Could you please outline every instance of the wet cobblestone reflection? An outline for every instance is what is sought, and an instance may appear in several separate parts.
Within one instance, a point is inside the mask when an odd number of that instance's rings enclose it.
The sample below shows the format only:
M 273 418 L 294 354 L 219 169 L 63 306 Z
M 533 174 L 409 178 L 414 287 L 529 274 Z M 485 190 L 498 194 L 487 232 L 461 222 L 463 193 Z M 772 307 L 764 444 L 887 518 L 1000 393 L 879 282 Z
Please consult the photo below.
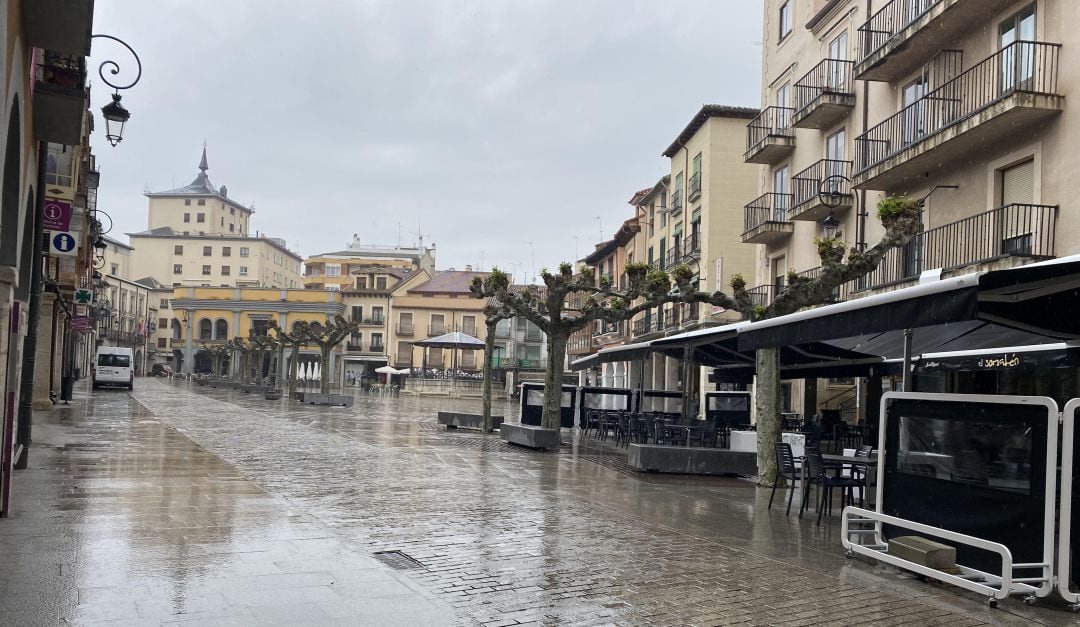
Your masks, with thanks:
M 193 618 L 223 624 L 651 624 L 885 625 L 1070 624 L 1073 618 L 1055 606 L 1028 608 L 1012 600 L 993 611 L 969 594 L 916 581 L 896 570 L 844 559 L 838 541 L 839 522 L 820 526 L 764 508 L 768 497 L 744 480 L 643 475 L 629 469 L 621 456 L 586 442 L 565 446 L 560 454 L 530 452 L 473 432 L 440 430 L 434 423 L 438 409 L 476 410 L 477 402 L 360 396 L 353 408 L 313 408 L 176 382 L 142 380 L 132 393 L 97 393 L 83 405 L 52 412 L 38 422 L 34 469 L 17 477 L 20 513 L 0 525 L 0 559 L 17 567 L 0 579 L 0 610 L 34 624 L 80 623 L 152 624 Z M 379 551 L 400 551 L 421 565 L 397 570 L 372 558 Z

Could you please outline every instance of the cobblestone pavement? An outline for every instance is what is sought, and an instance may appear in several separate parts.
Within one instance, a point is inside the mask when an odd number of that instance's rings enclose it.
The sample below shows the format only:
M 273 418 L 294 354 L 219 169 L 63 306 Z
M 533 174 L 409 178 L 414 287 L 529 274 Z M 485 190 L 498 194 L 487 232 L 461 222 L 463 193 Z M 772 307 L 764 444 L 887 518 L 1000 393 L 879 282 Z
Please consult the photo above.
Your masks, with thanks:
M 454 609 L 414 581 L 380 563 L 317 519 L 244 478 L 237 470 L 163 424 L 122 391 L 102 391 L 90 396 L 84 392 L 69 406 L 58 405 L 53 411 L 36 413 L 30 469 L 16 471 L 13 487 L 15 511 L 9 519 L 0 519 L 0 625 L 262 625 L 266 624 L 371 625 L 447 624 L 453 622 Z M 140 380 L 137 389 L 152 387 Z
M 766 507 L 768 493 L 736 479 L 671 477 L 635 473 L 607 449 L 576 442 L 558 454 L 530 452 L 475 433 L 441 431 L 434 423 L 436 409 L 471 409 L 468 403 L 426 399 L 358 397 L 354 408 L 312 408 L 177 382 L 143 381 L 132 395 L 154 415 L 299 512 L 329 527 L 352 550 L 364 556 L 377 551 L 402 551 L 421 564 L 402 573 L 456 609 L 458 621 L 468 624 L 659 624 L 880 625 L 1073 624 L 1073 617 L 1050 600 L 1032 609 L 1010 599 L 995 611 L 969 593 L 914 580 L 894 569 L 842 557 L 838 517 L 820 527 Z

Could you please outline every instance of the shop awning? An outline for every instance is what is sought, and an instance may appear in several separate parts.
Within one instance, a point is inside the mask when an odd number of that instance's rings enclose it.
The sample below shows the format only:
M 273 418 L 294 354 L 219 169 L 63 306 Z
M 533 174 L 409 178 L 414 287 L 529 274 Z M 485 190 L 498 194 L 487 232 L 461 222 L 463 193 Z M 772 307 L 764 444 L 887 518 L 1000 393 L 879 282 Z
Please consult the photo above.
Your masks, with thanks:
M 649 356 L 652 342 L 643 342 L 604 348 L 591 355 L 572 361 L 569 365 L 571 370 L 579 370 L 605 363 L 643 359 Z
M 1050 338 L 1069 339 L 1080 337 L 1080 317 L 1075 314 L 1080 303 L 1080 255 L 1004 270 L 976 273 L 936 281 L 753 323 L 739 332 L 739 349 L 746 351 L 759 348 L 781 346 L 974 321 L 981 321 Z
M 1080 366 L 1080 345 L 1073 343 L 1053 343 L 1047 344 L 1020 346 L 1007 346 L 991 349 L 966 350 L 930 353 L 921 355 L 915 364 L 916 371 L 928 373 L 941 372 L 967 372 L 1013 370 L 1031 368 L 1068 368 Z

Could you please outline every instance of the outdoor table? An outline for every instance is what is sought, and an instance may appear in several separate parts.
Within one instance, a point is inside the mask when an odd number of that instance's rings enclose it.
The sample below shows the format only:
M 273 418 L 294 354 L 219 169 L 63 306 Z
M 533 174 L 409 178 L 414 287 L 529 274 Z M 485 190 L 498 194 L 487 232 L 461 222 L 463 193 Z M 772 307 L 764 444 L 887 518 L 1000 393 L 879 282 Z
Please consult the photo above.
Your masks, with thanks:
M 863 468 L 865 497 L 866 505 L 869 506 L 871 502 L 870 482 L 871 474 L 871 470 L 876 470 L 878 459 L 876 455 L 867 458 L 836 454 L 822 454 L 822 458 L 825 463 L 829 465 L 842 465 L 857 466 Z
M 685 430 L 685 446 L 689 447 L 691 433 L 695 431 L 699 431 L 703 430 L 703 426 L 695 425 L 667 424 L 663 428 L 670 429 L 676 429 Z
M 750 452 L 757 453 L 757 431 L 752 431 L 732 430 L 729 435 L 729 449 L 733 451 Z M 804 454 L 806 439 L 805 434 L 799 433 L 782 432 L 781 437 L 783 442 L 787 443 L 791 446 L 793 455 L 797 458 L 801 458 Z

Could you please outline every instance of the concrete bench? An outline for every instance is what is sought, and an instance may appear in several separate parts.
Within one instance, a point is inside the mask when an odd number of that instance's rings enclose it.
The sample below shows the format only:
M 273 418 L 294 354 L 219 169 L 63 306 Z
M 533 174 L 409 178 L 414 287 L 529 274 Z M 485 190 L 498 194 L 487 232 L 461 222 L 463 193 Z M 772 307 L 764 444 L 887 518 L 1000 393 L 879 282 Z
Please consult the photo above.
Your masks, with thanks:
M 561 447 L 561 430 L 545 429 L 537 426 L 505 423 L 500 426 L 501 438 L 510 443 L 534 449 L 557 450 Z
M 354 399 L 351 395 L 329 394 L 306 392 L 303 397 L 302 402 L 306 404 L 315 405 L 339 406 L 348 407 L 353 406 Z
M 629 444 L 628 449 L 628 464 L 635 469 L 644 471 L 666 473 L 708 475 L 753 475 L 757 473 L 756 453 L 733 451 L 727 449 L 637 444 Z
M 476 429 L 482 429 L 483 415 L 465 413 L 440 411 L 437 418 L 438 424 L 444 425 L 449 429 L 463 428 Z M 500 416 L 491 416 L 493 429 L 499 429 L 504 419 Z

